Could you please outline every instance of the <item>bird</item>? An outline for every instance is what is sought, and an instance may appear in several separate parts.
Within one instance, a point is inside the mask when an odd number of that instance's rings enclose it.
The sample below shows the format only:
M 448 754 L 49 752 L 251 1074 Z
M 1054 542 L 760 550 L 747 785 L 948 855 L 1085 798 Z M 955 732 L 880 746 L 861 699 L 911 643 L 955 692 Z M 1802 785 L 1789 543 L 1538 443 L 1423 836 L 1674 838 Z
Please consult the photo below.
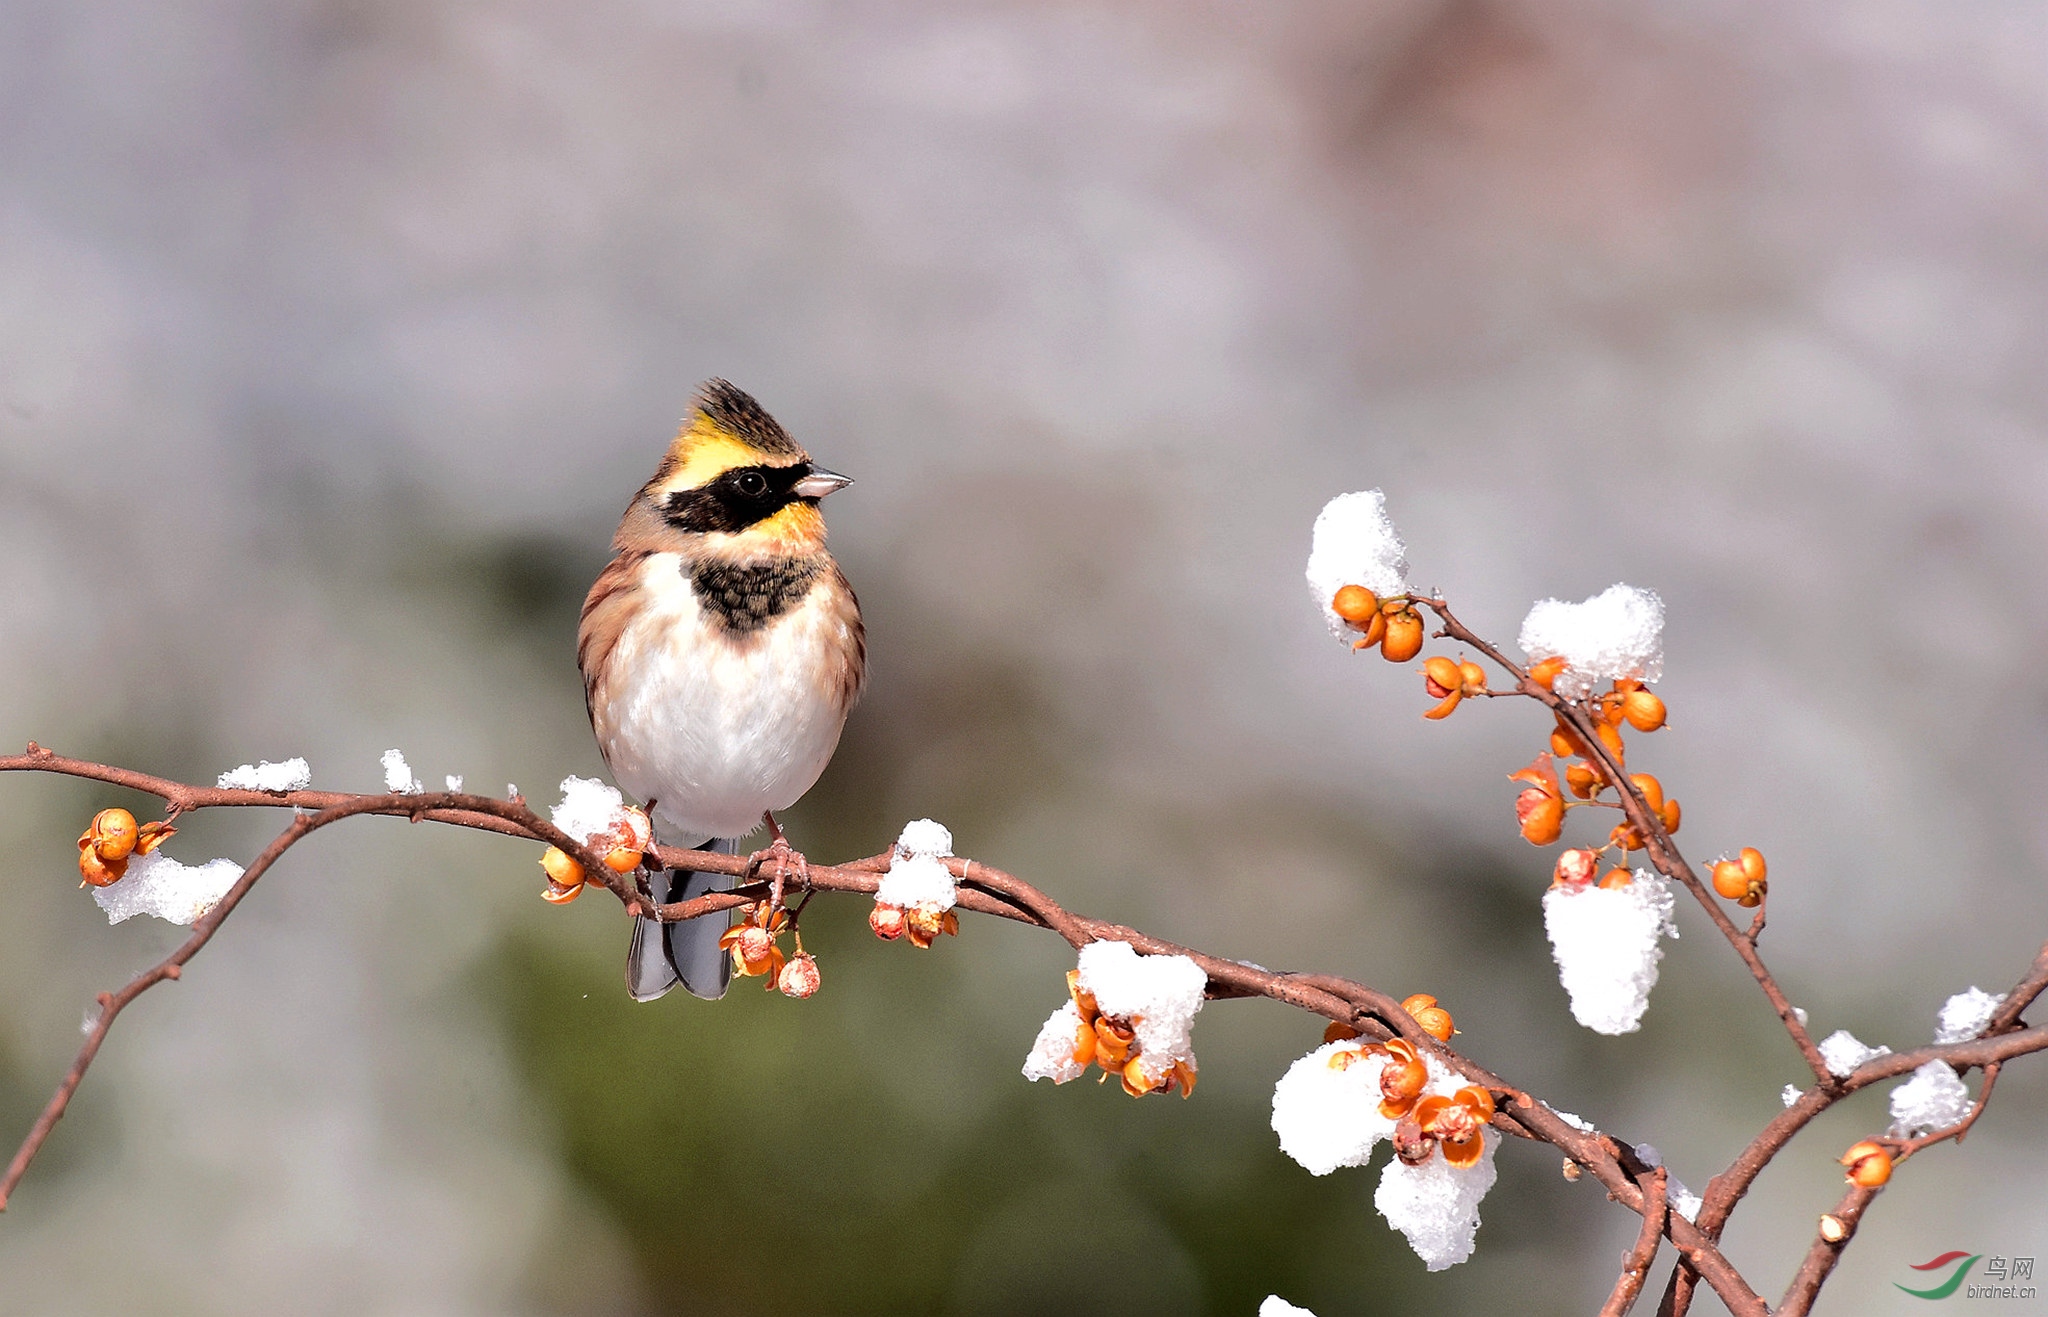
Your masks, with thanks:
M 815 462 L 753 397 L 721 378 L 705 383 L 651 479 L 632 498 L 612 540 L 613 556 L 592 585 L 582 607 L 577 653 L 591 726 L 616 786 L 645 803 L 659 842 L 737 855 L 739 840 L 766 823 L 774 841 L 754 859 L 795 857 L 774 817 L 810 790 L 832 757 L 866 680 L 866 641 L 858 601 L 845 575 L 827 549 L 820 500 L 853 482 Z M 722 997 L 732 969 L 718 943 L 728 919 L 708 917 L 665 925 L 643 916 L 635 919 L 627 966 L 628 991 L 636 1001 L 654 1000 L 680 983 L 701 999 Z M 721 889 L 719 874 L 652 871 L 648 893 L 658 904 Z

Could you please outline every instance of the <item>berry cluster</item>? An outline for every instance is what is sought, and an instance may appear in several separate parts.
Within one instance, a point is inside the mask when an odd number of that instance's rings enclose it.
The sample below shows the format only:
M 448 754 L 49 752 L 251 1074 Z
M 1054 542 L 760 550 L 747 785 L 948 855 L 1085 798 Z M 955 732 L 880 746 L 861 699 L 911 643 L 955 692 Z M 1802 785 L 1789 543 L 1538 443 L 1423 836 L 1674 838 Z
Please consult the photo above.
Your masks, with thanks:
M 115 806 L 98 812 L 78 840 L 78 863 L 82 878 L 81 886 L 105 887 L 119 881 L 125 874 L 132 856 L 151 854 L 177 831 L 167 822 L 154 821 L 139 825 L 131 812 Z
M 1074 1037 L 1072 1060 L 1078 1066 L 1098 1065 L 1106 1078 L 1113 1075 L 1119 1079 L 1126 1093 L 1134 1097 L 1179 1090 L 1184 1097 L 1192 1095 L 1198 1074 L 1190 1061 L 1176 1060 L 1164 1068 L 1146 1063 L 1137 1039 L 1138 1017 L 1117 1017 L 1102 1012 L 1094 995 L 1080 988 L 1080 971 L 1068 971 L 1067 980 L 1070 996 L 1080 1018 Z

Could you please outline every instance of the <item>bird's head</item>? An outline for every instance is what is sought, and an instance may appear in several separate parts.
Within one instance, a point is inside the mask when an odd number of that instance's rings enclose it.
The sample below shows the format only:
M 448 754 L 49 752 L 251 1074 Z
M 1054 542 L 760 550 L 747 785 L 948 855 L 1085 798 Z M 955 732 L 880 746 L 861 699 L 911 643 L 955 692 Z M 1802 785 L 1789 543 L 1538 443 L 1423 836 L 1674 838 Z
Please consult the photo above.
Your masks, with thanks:
M 826 534 L 818 500 L 852 481 L 818 465 L 752 397 L 722 379 L 707 382 L 653 478 L 642 488 L 618 530 L 617 548 L 674 547 L 679 541 L 724 553 L 800 554 L 821 548 Z

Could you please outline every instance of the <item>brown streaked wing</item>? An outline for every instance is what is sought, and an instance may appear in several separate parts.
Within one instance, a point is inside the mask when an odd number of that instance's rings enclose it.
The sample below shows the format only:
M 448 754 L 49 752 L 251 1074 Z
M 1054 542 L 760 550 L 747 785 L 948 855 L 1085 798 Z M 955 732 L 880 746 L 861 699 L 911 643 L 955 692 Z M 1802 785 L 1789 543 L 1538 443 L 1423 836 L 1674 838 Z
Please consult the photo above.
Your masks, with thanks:
M 834 665 L 837 702 L 843 716 L 850 712 L 864 690 L 866 674 L 865 635 L 857 598 L 849 582 L 835 560 L 827 555 L 829 573 L 826 584 L 834 602 L 834 609 L 844 629 L 844 643 Z
M 601 571 L 587 595 L 582 609 L 578 638 L 577 659 L 586 694 L 586 711 L 596 731 L 596 710 L 605 697 L 610 659 L 639 602 L 638 571 L 649 552 L 622 552 Z M 605 737 L 599 736 L 601 748 Z

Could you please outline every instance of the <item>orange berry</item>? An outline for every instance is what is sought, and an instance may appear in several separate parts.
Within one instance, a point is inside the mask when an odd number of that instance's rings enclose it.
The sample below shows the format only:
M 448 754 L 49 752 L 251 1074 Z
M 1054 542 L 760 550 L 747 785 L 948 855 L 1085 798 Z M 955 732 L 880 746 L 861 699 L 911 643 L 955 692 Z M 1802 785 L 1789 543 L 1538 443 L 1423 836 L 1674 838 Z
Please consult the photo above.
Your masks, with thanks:
M 1458 1090 L 1453 1099 L 1455 1103 L 1470 1110 L 1482 1123 L 1491 1119 L 1496 1111 L 1496 1105 L 1490 1091 L 1478 1085 L 1468 1085 Z
M 1711 868 L 1713 885 L 1718 894 L 1746 908 L 1752 908 L 1760 904 L 1767 891 L 1767 885 L 1762 870 L 1762 857 L 1752 849 L 1745 848 L 1744 859 L 1716 861 Z M 1756 855 L 1755 873 L 1751 873 L 1745 861 L 1748 855 Z
M 1093 1062 L 1096 1054 L 1096 1035 L 1091 1024 L 1083 1020 L 1077 1027 L 1074 1046 L 1070 1056 L 1074 1062 L 1085 1067 Z
M 1384 1100 L 1391 1103 L 1412 1102 L 1421 1092 L 1427 1081 L 1427 1068 L 1419 1059 L 1404 1059 L 1399 1056 L 1390 1056 L 1381 1071 L 1379 1081 Z
M 1516 811 L 1521 833 L 1531 844 L 1546 845 L 1559 839 L 1565 811 L 1563 803 L 1558 797 L 1538 788 L 1532 787 L 1520 792 L 1516 802 Z
M 102 860 L 96 850 L 89 845 L 81 845 L 78 861 L 82 879 L 81 886 L 105 887 L 114 883 L 124 876 L 128 861 L 124 858 L 111 861 Z
M 902 908 L 878 902 L 870 911 L 869 922 L 872 931 L 882 940 L 896 940 L 904 934 L 906 921 Z
M 1426 639 L 1423 619 L 1414 609 L 1405 606 L 1387 617 L 1385 638 L 1381 643 L 1383 657 L 1392 662 L 1406 662 L 1413 659 L 1422 649 Z
M 1597 855 L 1591 849 L 1574 848 L 1563 851 L 1559 856 L 1555 867 L 1553 885 L 1571 887 L 1584 887 L 1592 880 L 1597 864 Z
M 776 978 L 776 987 L 782 994 L 794 998 L 806 998 L 816 993 L 821 985 L 821 977 L 815 958 L 808 953 L 800 953 L 785 963 Z
M 1682 813 L 1679 802 L 1674 798 L 1666 800 L 1661 811 L 1661 816 L 1667 833 L 1675 834 L 1680 828 Z
M 1599 739 L 1618 763 L 1625 759 L 1625 745 L 1617 728 L 1611 724 L 1602 721 L 1595 728 Z
M 1565 783 L 1575 797 L 1582 799 L 1590 799 L 1595 795 L 1600 778 L 1591 766 L 1578 762 L 1567 767 L 1565 774 Z
M 1333 1020 L 1325 1029 L 1323 1039 L 1325 1044 L 1336 1042 L 1353 1040 L 1361 1036 L 1358 1030 L 1345 1023 Z
M 1364 587 L 1356 585 L 1346 585 L 1337 590 L 1331 605 L 1334 612 L 1347 623 L 1363 628 L 1379 610 L 1380 602 L 1374 593 Z
M 1439 655 L 1425 660 L 1426 689 L 1433 698 L 1441 699 L 1452 692 L 1462 690 L 1463 678 L 1459 664 L 1446 657 Z
M 1564 656 L 1552 656 L 1541 660 L 1533 665 L 1528 671 L 1528 675 L 1534 683 L 1546 689 L 1551 689 L 1557 677 L 1563 673 L 1569 665 Z
M 549 846 L 539 861 L 550 881 L 564 888 L 576 888 L 585 882 L 584 870 L 578 861 L 557 847 Z
M 1134 1097 L 1141 1097 L 1160 1090 L 1165 1086 L 1167 1075 L 1155 1077 L 1148 1073 L 1141 1058 L 1133 1057 L 1121 1068 L 1120 1075 L 1125 1092 Z
M 100 859 L 109 862 L 124 860 L 134 853 L 139 839 L 139 828 L 131 812 L 123 808 L 115 807 L 100 811 L 92 820 L 85 836 L 81 838 L 81 846 L 90 843 Z
M 1862 1187 L 1873 1188 L 1887 1184 L 1892 1172 L 1892 1157 L 1888 1150 L 1874 1141 L 1864 1140 L 1853 1145 L 1839 1158 L 1839 1163 L 1847 1168 L 1846 1179 Z
M 1666 707 L 1661 698 L 1646 690 L 1634 689 L 1625 693 L 1621 702 L 1621 709 L 1628 722 L 1635 730 L 1646 733 L 1656 731 L 1666 724 Z
M 1486 691 L 1486 679 L 1484 670 L 1476 663 L 1466 660 L 1460 660 L 1458 667 L 1461 675 L 1463 688 L 1468 695 L 1480 693 Z
M 1598 886 L 1603 889 L 1612 890 L 1627 887 L 1632 881 L 1632 874 L 1628 869 L 1618 867 L 1610 870 L 1599 879 Z
M 606 866 L 616 872 L 623 873 L 629 872 L 639 866 L 643 858 L 643 852 L 633 846 L 618 846 L 605 853 L 604 862 Z
M 1441 1041 L 1447 1041 L 1456 1031 L 1452 1017 L 1448 1011 L 1439 1006 L 1432 1005 L 1411 1011 L 1411 1015 L 1424 1032 Z
M 1640 832 L 1631 825 L 1625 823 L 1615 824 L 1610 833 L 1609 845 L 1618 846 L 1627 851 L 1644 850 L 1646 843 Z
M 1437 1005 L 1438 1001 L 1433 995 L 1425 993 L 1417 993 L 1410 996 L 1401 1003 L 1402 1009 L 1412 1015 L 1417 1011 L 1428 1007 Z
M 1576 757 L 1590 760 L 1592 756 L 1584 740 L 1576 730 L 1559 719 L 1551 735 L 1551 747 L 1554 754 L 1562 759 Z
M 1354 650 L 1371 648 L 1381 643 L 1386 633 L 1386 618 L 1383 612 L 1375 611 L 1371 617 L 1364 625 L 1364 635 L 1352 645 Z
M 928 949 L 940 935 L 946 931 L 942 912 L 929 905 L 918 905 L 905 911 L 905 930 L 914 946 Z
M 1651 813 L 1661 814 L 1665 799 L 1661 784 L 1655 776 L 1646 773 L 1630 774 L 1629 780 L 1644 798 Z
M 542 893 L 543 899 L 553 904 L 566 904 L 574 901 L 580 894 L 583 889 L 583 883 L 565 886 L 550 879 Z
M 1760 851 L 1752 847 L 1743 847 L 1738 854 L 1737 860 L 1742 870 L 1752 881 L 1760 883 L 1764 881 L 1767 875 L 1765 860 Z

